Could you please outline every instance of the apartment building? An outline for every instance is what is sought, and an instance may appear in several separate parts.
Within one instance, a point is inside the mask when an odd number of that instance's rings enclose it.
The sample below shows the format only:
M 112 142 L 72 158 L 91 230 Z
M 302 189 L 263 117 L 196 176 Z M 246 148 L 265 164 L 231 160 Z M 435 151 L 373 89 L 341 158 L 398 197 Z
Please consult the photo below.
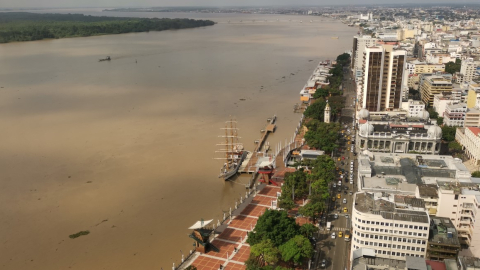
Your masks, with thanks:
M 430 73 L 432 73 L 436 71 L 441 71 L 441 72 L 445 71 L 445 64 L 430 64 L 425 63 L 421 64 L 416 64 L 415 67 L 415 74 Z
M 352 260 L 354 251 L 360 249 L 373 249 L 376 257 L 389 259 L 404 260 L 406 256 L 426 258 L 426 254 L 429 231 L 430 218 L 425 210 L 423 200 L 409 197 L 405 200 L 402 196 L 383 193 L 373 193 L 361 192 L 354 195 L 354 205 L 352 211 L 352 248 L 350 254 Z
M 473 108 L 469 109 L 468 109 L 465 115 L 464 126 L 465 127 L 479 127 L 480 125 L 480 110 Z
M 430 230 L 427 248 L 427 258 L 431 260 L 442 261 L 446 259 L 451 259 L 455 260 L 461 247 L 458 238 L 457 230 L 449 218 L 441 217 L 431 217 L 430 224 Z
M 451 92 L 453 87 L 450 80 L 442 76 L 428 76 L 424 78 L 423 82 L 420 87 L 420 93 L 422 101 L 430 106 L 433 106 L 434 96 L 442 92 L 447 91 Z
M 468 158 L 473 160 L 475 165 L 480 165 L 480 128 L 476 127 L 466 127 L 457 129 L 456 136 L 456 141 L 461 144 Z
M 461 64 L 460 74 L 462 74 L 463 78 L 462 76 L 463 81 L 461 82 L 468 82 L 472 81 L 475 76 L 476 68 L 476 64 L 473 59 L 474 58 L 468 58 L 464 60 L 463 60 Z
M 464 247 L 468 247 L 475 257 L 480 257 L 480 219 L 476 218 L 477 213 L 480 208 L 480 189 L 478 183 L 457 182 L 445 181 L 438 181 L 438 195 L 439 195 L 437 216 L 449 218 L 457 230 L 460 243 Z
M 363 79 L 360 84 L 362 91 L 359 102 L 362 106 L 370 111 L 386 111 L 400 108 L 400 104 L 403 90 L 406 85 L 405 72 L 405 63 L 406 51 L 402 50 L 394 50 L 392 45 L 380 45 L 382 46 L 370 47 L 365 48 L 363 68 Z
M 415 196 L 424 200 L 425 204 L 425 207 L 430 216 L 435 216 L 437 212 L 438 200 L 438 194 L 437 190 L 438 188 L 436 184 L 419 184 L 416 188 Z
M 467 106 L 467 108 L 480 108 L 480 84 L 476 83 L 471 83 L 468 88 L 467 101 L 466 100 Z
M 425 118 L 427 112 L 425 110 L 425 104 L 421 101 L 409 99 L 409 100 L 402 102 L 402 109 L 406 111 L 407 111 L 407 117 L 418 118 Z M 427 118 L 428 119 L 429 115 Z
M 376 44 L 377 39 L 372 37 L 368 35 L 363 35 L 365 36 L 354 36 L 353 40 L 352 59 L 351 57 L 353 71 L 356 76 L 357 77 L 361 77 L 363 73 L 363 63 L 364 59 L 363 55 L 366 47 L 370 47 L 376 45 Z
M 456 104 L 450 104 L 446 106 L 446 109 L 443 115 L 444 119 L 444 124 L 448 126 L 458 126 L 462 127 L 464 126 L 465 116 L 467 112 L 467 104 L 465 103 L 458 103 Z
M 459 90 L 452 90 L 452 92 L 448 92 L 446 91 L 436 95 L 434 95 L 434 98 L 433 107 L 435 110 L 439 115 L 439 116 L 443 117 L 444 113 L 446 110 L 447 105 L 452 104 L 456 104 L 461 102 L 461 91 Z

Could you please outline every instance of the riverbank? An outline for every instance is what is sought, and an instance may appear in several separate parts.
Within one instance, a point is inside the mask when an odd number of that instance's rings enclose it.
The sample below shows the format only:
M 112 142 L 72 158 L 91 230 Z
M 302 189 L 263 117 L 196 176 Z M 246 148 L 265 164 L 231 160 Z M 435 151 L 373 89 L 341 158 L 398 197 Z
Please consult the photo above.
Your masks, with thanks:
M 86 16 L 82 14 L 44 14 L 21 12 L 6 12 L 0 14 L 0 43 L 16 42 L 21 41 L 30 41 L 46 39 L 54 39 L 76 37 L 82 37 L 117 34 L 157 31 L 172 30 L 209 26 L 214 25 L 214 21 L 206 20 L 155 18 L 139 18 Z

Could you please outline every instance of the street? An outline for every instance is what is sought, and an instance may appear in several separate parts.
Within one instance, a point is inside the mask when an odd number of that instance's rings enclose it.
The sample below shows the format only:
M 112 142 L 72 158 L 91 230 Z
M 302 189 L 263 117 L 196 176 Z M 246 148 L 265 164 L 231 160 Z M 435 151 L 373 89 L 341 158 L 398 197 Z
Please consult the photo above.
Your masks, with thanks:
M 336 119 L 341 123 L 344 136 L 340 142 L 340 147 L 341 151 L 336 151 L 333 156 L 337 165 L 338 169 L 337 173 L 344 170 L 344 177 L 342 180 L 339 173 L 334 185 L 331 186 L 331 194 L 333 198 L 327 203 L 328 207 L 328 214 L 325 220 L 321 224 L 321 228 L 318 235 L 316 250 L 317 254 L 313 269 L 349 269 L 349 255 L 352 235 L 349 242 L 345 240 L 345 233 L 347 230 L 351 232 L 351 224 L 350 220 L 351 214 L 353 193 L 355 193 L 356 183 L 356 174 L 354 174 L 353 181 L 353 186 L 350 182 L 351 161 L 354 161 L 354 167 L 353 172 L 355 172 L 357 167 L 356 156 L 350 151 L 350 147 L 354 147 L 354 142 L 351 140 L 355 138 L 354 120 L 353 116 L 355 112 L 354 107 L 355 91 L 355 85 L 349 70 L 344 68 L 344 73 L 343 88 L 346 99 L 345 107 L 342 111 L 340 119 Z M 326 228 L 327 222 L 331 222 L 331 228 Z M 322 260 L 326 261 L 325 267 L 322 267 Z M 341 180 L 341 187 L 338 186 L 338 180 Z M 339 237 L 339 232 L 343 233 L 342 237 Z M 348 212 L 343 212 L 346 206 Z M 335 233 L 335 238 L 332 238 L 332 233 Z M 346 183 L 345 178 L 349 180 Z M 345 187 L 349 188 L 346 191 Z M 343 202 L 346 198 L 346 203 Z

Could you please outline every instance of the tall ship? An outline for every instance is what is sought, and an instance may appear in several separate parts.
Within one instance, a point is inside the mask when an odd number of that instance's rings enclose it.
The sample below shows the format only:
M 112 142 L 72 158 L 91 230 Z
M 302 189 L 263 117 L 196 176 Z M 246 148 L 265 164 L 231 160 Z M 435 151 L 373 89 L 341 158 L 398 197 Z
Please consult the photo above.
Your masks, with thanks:
M 218 153 L 222 153 L 223 157 L 214 158 L 224 161 L 223 165 L 220 170 L 219 178 L 224 178 L 224 180 L 227 180 L 235 175 L 238 171 L 242 163 L 245 159 L 249 152 L 244 149 L 243 144 L 239 142 L 237 123 L 235 120 L 225 121 L 225 127 L 220 129 L 224 130 L 224 135 L 218 137 L 224 138 L 224 142 L 216 145 L 221 148 L 215 152 Z

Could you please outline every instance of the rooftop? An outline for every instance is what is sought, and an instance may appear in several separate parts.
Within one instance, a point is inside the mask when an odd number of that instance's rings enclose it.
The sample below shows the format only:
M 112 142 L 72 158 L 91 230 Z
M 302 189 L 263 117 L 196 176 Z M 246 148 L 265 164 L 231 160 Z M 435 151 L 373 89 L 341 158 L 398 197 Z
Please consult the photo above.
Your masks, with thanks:
M 406 221 L 421 223 L 428 223 L 429 219 L 427 213 L 423 211 L 404 210 L 396 208 L 395 204 L 383 198 L 378 198 L 376 199 L 374 193 L 357 193 L 355 196 L 355 206 L 356 210 L 364 213 L 368 213 L 381 216 L 385 219 L 393 220 Z
M 421 184 L 419 185 L 418 186 L 420 198 L 421 197 L 438 198 L 438 192 L 437 190 L 438 188 L 436 184 Z
M 473 257 L 459 256 L 458 258 L 459 262 L 464 268 L 469 267 L 471 267 L 480 268 L 480 258 Z
M 429 243 L 440 244 L 444 245 L 457 246 L 460 248 L 460 244 L 458 238 L 457 232 L 454 225 L 452 223 L 449 218 L 439 217 L 432 217 L 430 224 Z
M 479 136 L 478 135 L 480 132 L 480 128 L 476 127 L 467 127 L 467 129 L 469 129 L 475 136 Z

